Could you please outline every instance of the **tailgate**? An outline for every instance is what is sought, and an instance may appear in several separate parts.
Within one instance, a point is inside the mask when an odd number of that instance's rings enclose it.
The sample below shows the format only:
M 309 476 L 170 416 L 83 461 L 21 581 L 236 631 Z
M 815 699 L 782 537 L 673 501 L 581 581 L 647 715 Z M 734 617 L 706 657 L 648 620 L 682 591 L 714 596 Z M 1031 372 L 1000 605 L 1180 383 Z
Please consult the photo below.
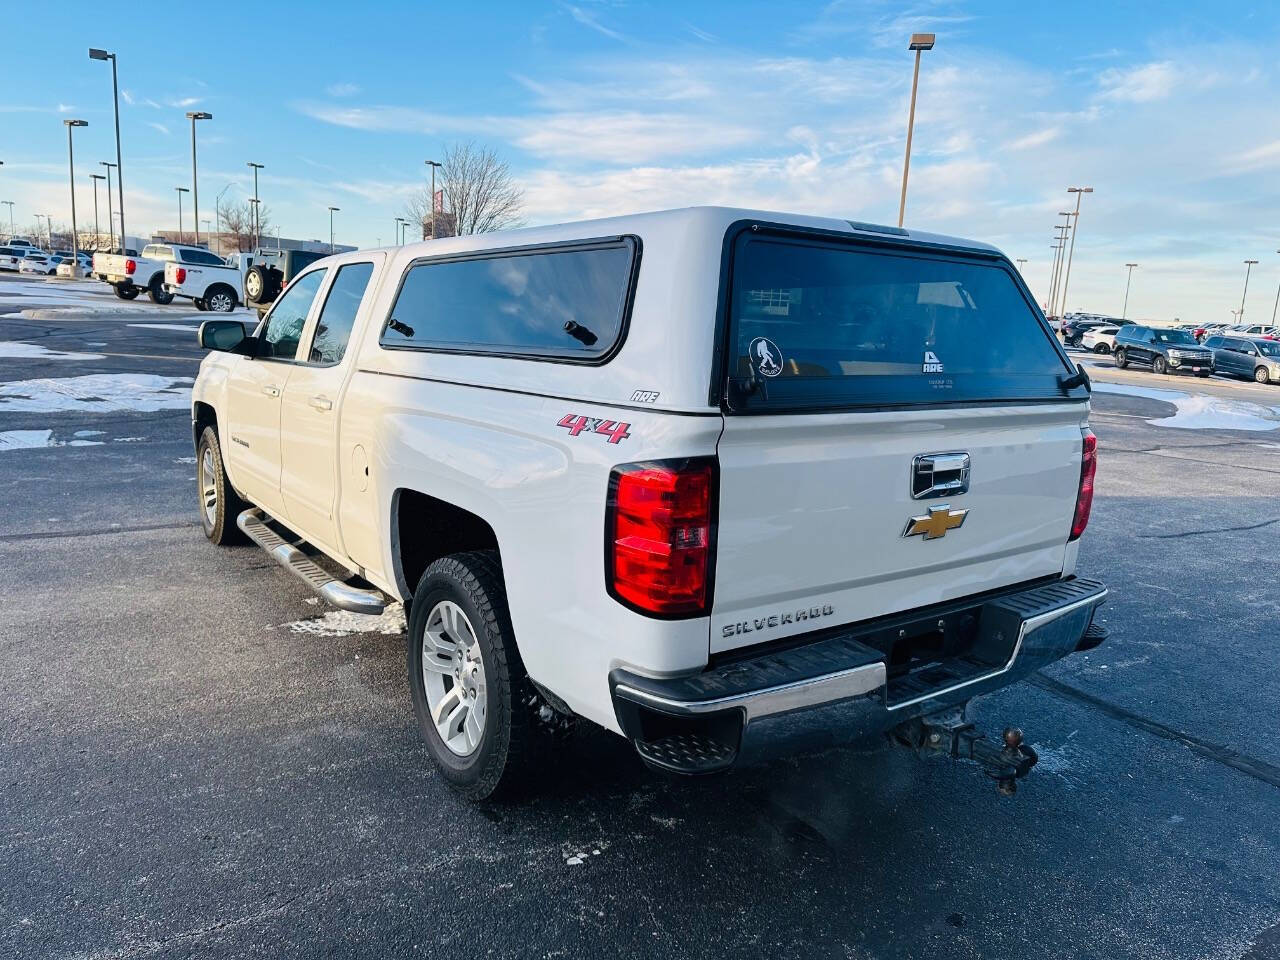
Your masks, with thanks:
M 791 235 L 773 236 L 767 230 L 742 234 L 733 243 L 725 376 L 726 418 L 719 446 L 720 488 L 711 648 L 713 653 L 869 619 L 1063 573 L 1080 477 L 1088 392 L 1068 379 L 1076 371 L 1031 303 L 1013 268 L 995 253 Z

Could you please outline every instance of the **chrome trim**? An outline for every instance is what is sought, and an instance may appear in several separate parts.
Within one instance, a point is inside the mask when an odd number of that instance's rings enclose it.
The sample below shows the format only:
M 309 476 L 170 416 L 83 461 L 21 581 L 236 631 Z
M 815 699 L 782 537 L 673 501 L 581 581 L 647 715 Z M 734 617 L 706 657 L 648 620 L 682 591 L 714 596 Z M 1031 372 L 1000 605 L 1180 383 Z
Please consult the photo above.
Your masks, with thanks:
M 942 453 L 923 454 L 913 457 L 911 471 L 911 497 L 917 500 L 957 495 L 967 493 L 969 488 L 971 465 L 970 455 L 962 450 Z M 939 473 L 956 475 L 952 479 L 937 483 L 935 478 Z
M 618 682 L 614 693 L 640 704 L 671 712 L 693 716 L 734 708 L 744 709 L 747 724 L 753 719 L 821 705 L 863 695 L 884 687 L 886 680 L 886 669 L 882 661 L 794 683 L 712 700 L 698 701 L 682 701 L 664 697 Z
M 1054 620 L 1058 619 L 1085 606 L 1101 604 L 1108 597 L 1109 589 L 1104 587 L 1100 593 L 1073 602 L 1065 606 L 1039 615 L 1023 621 L 1010 658 L 1003 666 L 953 685 L 935 690 L 909 700 L 887 705 L 890 711 L 897 710 L 939 697 L 1001 675 L 1009 671 L 1015 663 L 1027 634 Z

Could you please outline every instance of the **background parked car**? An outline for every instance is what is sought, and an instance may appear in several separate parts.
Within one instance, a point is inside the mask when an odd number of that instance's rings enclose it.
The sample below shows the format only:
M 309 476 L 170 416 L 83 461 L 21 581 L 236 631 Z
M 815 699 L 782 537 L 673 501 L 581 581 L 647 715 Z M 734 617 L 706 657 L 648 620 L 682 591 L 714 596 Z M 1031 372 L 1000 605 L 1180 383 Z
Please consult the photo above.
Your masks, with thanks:
M 1262 338 L 1251 338 L 1222 335 L 1215 335 L 1206 339 L 1205 348 L 1213 350 L 1216 371 L 1238 377 L 1249 377 L 1259 383 L 1280 382 L 1280 342 Z
M 1230 325 L 1226 323 L 1214 322 L 1199 327 L 1192 331 L 1193 337 L 1198 341 L 1203 342 L 1206 338 L 1215 334 L 1222 334 Z
M 11 271 L 15 272 L 19 270 L 22 259 L 27 255 L 29 248 L 6 246 L 0 246 L 0 271 Z
M 1262 337 L 1268 339 L 1275 339 L 1280 328 L 1269 324 L 1253 324 L 1251 325 L 1236 325 L 1222 332 L 1232 335 L 1239 335 L 1250 338 Z
M 1113 350 L 1115 343 L 1115 336 L 1121 327 L 1113 325 L 1103 325 L 1089 328 L 1084 333 L 1081 339 L 1081 346 L 1095 353 L 1102 354 L 1108 354 Z
M 57 264 L 51 256 L 38 251 L 28 253 L 20 263 L 19 272 L 24 274 L 51 275 L 56 271 Z
M 1209 377 L 1214 371 L 1213 352 L 1198 343 L 1186 330 L 1130 325 L 1120 329 L 1115 338 L 1114 350 L 1116 368 L 1124 369 L 1131 363 L 1150 365 L 1155 374 L 1193 373 L 1202 377 Z

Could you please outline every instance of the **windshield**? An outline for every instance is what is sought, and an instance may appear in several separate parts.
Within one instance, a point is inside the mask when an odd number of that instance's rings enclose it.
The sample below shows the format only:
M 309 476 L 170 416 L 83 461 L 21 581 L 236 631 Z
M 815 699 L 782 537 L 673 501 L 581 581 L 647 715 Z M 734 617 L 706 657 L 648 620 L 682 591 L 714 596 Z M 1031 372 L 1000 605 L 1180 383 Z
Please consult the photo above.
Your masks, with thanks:
M 860 406 L 1063 398 L 1059 378 L 1072 372 L 1008 267 L 995 259 L 942 255 L 927 251 L 891 251 L 824 240 L 774 237 L 752 233 L 742 235 L 735 246 L 730 303 L 732 348 L 730 359 L 731 391 L 745 391 L 750 406 Z
M 1181 344 L 1198 345 L 1198 343 L 1190 333 L 1186 331 L 1178 329 L 1158 329 L 1153 331 L 1157 340 L 1162 343 L 1173 344 Z
M 1262 355 L 1270 357 L 1280 357 L 1280 342 L 1272 341 L 1254 341 L 1254 344 Z

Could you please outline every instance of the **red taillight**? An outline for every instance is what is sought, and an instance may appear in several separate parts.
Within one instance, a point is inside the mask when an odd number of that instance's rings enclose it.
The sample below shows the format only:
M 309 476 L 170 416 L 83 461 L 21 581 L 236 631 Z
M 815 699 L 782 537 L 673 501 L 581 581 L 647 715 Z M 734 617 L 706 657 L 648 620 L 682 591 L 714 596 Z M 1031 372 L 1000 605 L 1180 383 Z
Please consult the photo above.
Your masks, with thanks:
M 126 259 L 125 269 L 126 275 L 133 275 L 137 268 L 136 260 L 131 259 Z
M 186 278 L 186 269 L 180 267 L 175 269 L 176 284 L 180 285 L 184 283 Z
M 1077 499 L 1071 533 L 1069 540 L 1073 541 L 1079 538 L 1086 528 L 1089 520 L 1094 492 L 1094 485 L 1097 463 L 1097 440 L 1092 431 L 1086 430 L 1083 437 L 1081 472 Z
M 667 617 L 686 617 L 704 614 L 709 605 L 714 526 L 713 519 L 717 467 L 713 459 L 636 463 L 616 467 L 611 474 L 606 516 L 606 577 L 611 595 L 637 611 Z

